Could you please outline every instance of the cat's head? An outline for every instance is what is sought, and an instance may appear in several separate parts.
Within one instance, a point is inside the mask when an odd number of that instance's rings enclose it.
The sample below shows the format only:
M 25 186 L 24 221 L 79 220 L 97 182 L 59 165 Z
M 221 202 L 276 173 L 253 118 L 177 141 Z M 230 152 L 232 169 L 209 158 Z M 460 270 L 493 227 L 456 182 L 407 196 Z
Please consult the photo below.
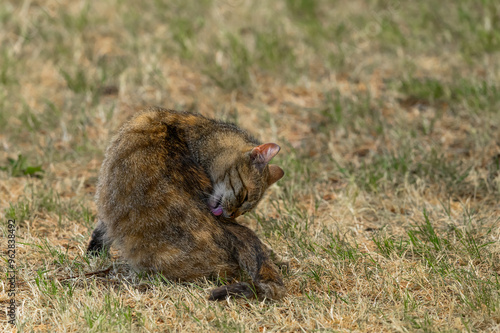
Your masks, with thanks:
M 277 144 L 271 143 L 266 143 L 239 154 L 235 160 L 218 179 L 214 180 L 213 188 L 213 192 L 210 197 L 208 203 L 212 213 L 216 216 L 222 215 L 227 218 L 235 218 L 253 209 L 259 202 L 268 187 L 283 177 L 284 172 L 279 166 L 275 165 L 269 164 L 270 160 L 279 152 L 280 148 Z

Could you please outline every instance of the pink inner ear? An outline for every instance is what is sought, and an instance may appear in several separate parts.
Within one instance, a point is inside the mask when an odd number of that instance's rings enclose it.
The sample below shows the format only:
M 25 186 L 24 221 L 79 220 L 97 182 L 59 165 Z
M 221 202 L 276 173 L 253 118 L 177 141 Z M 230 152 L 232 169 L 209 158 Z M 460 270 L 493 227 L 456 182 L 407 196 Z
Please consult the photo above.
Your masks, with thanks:
M 265 164 L 269 163 L 274 156 L 276 156 L 280 150 L 280 146 L 274 143 L 266 143 L 253 148 L 251 155 L 253 156 L 258 163 L 262 163 Z

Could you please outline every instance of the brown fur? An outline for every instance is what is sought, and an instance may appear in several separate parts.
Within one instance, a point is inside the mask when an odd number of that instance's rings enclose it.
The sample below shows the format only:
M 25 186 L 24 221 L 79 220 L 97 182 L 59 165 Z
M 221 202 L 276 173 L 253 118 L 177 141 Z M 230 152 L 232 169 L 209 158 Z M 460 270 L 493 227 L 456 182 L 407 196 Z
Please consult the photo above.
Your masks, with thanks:
M 267 187 L 283 176 L 283 171 L 278 167 L 267 163 L 280 150 L 276 144 L 260 144 L 250 135 L 233 125 L 209 119 L 199 115 L 156 108 L 150 108 L 138 114 L 125 124 L 111 141 L 101 168 L 96 198 L 99 219 L 88 248 L 90 254 L 105 250 L 113 243 L 136 269 L 161 273 L 169 279 L 186 281 L 201 277 L 222 276 L 238 276 L 241 270 L 249 274 L 259 296 L 275 299 L 283 298 L 285 290 L 279 271 L 270 259 L 270 252 L 260 241 L 253 231 L 236 223 L 234 218 L 254 208 L 261 198 Z M 215 289 L 211 295 L 210 299 L 222 299 L 231 294 L 248 297 L 253 294 L 251 287 L 244 282 Z

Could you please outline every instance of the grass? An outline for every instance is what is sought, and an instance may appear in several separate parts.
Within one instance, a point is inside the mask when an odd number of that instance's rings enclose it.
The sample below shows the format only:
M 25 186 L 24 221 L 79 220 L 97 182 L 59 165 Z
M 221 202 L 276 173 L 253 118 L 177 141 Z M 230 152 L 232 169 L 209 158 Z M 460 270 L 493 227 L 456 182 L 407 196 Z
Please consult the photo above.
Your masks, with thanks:
M 0 223 L 3 275 L 7 275 L 7 219 L 16 218 L 17 332 L 216 331 L 230 332 L 307 331 L 338 331 L 495 332 L 500 328 L 500 225 L 499 221 L 500 173 L 498 132 L 500 99 L 500 6 L 495 0 L 439 2 L 284 0 L 271 3 L 240 0 L 143 2 L 111 1 L 7 2 L 0 7 L 0 157 Z M 108 257 L 90 259 L 83 255 L 95 222 L 96 207 L 93 200 L 100 163 L 111 135 L 125 119 L 147 104 L 199 112 L 210 117 L 233 121 L 265 141 L 280 143 L 282 150 L 276 159 L 287 175 L 273 186 L 257 210 L 239 221 L 255 230 L 264 242 L 291 261 L 284 275 L 289 294 L 281 303 L 239 299 L 214 304 L 206 299 L 215 282 L 205 280 L 182 284 L 133 272 L 114 250 Z M 0 280 L 0 327 L 8 332 L 6 282 Z

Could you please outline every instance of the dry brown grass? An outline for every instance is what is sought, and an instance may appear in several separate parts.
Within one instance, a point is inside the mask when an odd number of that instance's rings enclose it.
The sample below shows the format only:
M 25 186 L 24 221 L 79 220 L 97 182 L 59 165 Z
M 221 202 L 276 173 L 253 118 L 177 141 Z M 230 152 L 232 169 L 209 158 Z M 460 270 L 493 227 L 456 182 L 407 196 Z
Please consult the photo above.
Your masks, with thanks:
M 201 331 L 482 331 L 500 331 L 499 125 L 500 87 L 500 6 L 495 2 L 444 1 L 437 2 L 286 0 L 276 2 L 237 0 L 141 2 L 131 1 L 31 1 L 8 1 L 0 5 L 0 167 L 0 217 L 2 258 L 7 258 L 7 218 L 17 219 L 17 331 Z M 281 143 L 283 149 L 277 159 L 287 176 L 274 186 L 256 213 L 243 218 L 272 248 L 291 259 L 291 269 L 284 276 L 290 294 L 281 302 L 233 300 L 216 304 L 205 300 L 214 282 L 179 284 L 134 274 L 114 251 L 111 258 L 89 259 L 83 254 L 95 220 L 94 192 L 98 171 L 110 134 L 129 116 L 146 104 L 199 112 L 208 116 L 234 121 L 264 140 Z M 0 281 L 0 327 L 6 331 L 13 329 L 6 318 L 7 283 Z M 42 178 L 24 175 L 26 167 L 42 165 Z M 23 165 L 15 166 L 19 153 L 27 158 Z M 1 266 L 5 277 L 7 264 Z

